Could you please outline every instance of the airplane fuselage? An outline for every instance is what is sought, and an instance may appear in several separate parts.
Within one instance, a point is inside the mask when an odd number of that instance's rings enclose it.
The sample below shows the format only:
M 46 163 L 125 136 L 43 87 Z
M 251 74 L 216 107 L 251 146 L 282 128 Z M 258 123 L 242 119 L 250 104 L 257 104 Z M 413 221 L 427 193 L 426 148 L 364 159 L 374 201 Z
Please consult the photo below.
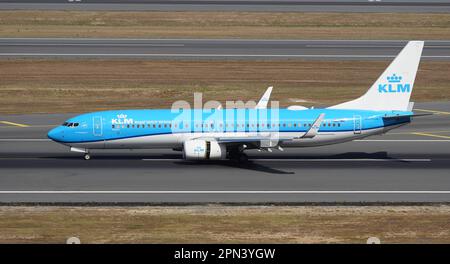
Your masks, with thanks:
M 279 139 L 278 144 L 283 147 L 308 147 L 339 143 L 382 133 L 411 121 L 410 112 L 398 111 L 337 110 L 333 109 L 320 109 L 298 110 L 279 109 L 276 114 L 269 110 L 244 109 L 204 110 L 186 110 L 182 112 L 160 109 L 162 110 L 122 110 L 95 112 L 77 116 L 66 121 L 64 125 L 56 128 L 49 132 L 49 138 L 68 146 L 87 149 L 135 149 L 158 148 L 181 148 L 185 141 L 198 138 L 210 138 L 214 139 L 227 138 L 231 144 L 234 137 L 245 144 L 245 138 L 253 138 L 258 137 Z M 315 137 L 309 138 L 302 138 L 321 113 L 326 114 Z M 399 115 L 398 118 L 385 120 L 383 116 Z M 256 143 L 253 148 L 259 147 Z

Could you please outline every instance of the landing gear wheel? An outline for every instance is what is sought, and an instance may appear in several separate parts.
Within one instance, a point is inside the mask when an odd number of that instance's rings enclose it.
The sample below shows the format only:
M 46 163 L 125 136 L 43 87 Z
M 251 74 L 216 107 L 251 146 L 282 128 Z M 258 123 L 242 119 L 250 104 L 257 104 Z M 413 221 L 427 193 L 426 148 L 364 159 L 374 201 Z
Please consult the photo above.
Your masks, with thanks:
M 87 152 L 84 156 L 85 161 L 86 160 L 90 160 L 91 157 L 90 156 Z

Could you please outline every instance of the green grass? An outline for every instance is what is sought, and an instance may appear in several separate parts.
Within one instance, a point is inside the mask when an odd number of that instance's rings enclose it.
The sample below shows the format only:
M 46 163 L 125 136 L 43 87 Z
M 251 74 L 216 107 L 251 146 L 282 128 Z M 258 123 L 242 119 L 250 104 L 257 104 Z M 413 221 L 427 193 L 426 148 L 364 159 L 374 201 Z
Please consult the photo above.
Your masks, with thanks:
M 368 237 L 375 236 L 380 238 L 383 243 L 448 243 L 450 239 L 450 206 L 368 206 L 329 206 L 325 207 L 317 206 L 223 206 L 211 205 L 205 206 L 171 207 L 35 207 L 0 207 L 0 243 L 64 243 L 67 238 L 73 236 L 79 237 L 83 243 L 365 243 Z

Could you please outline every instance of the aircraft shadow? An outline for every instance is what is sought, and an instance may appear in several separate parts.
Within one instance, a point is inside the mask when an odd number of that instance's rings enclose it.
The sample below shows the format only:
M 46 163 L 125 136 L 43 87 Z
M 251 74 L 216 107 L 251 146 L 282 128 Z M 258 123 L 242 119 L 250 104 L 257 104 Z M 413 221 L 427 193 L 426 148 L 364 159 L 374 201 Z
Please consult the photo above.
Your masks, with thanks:
M 252 161 L 241 163 L 233 161 L 225 160 L 227 161 L 195 161 L 197 162 L 189 161 L 180 161 L 174 162 L 175 164 L 184 165 L 196 165 L 194 166 L 203 165 L 216 165 L 227 166 L 233 168 L 243 169 L 268 173 L 275 174 L 295 174 L 294 172 L 290 172 L 272 168 Z

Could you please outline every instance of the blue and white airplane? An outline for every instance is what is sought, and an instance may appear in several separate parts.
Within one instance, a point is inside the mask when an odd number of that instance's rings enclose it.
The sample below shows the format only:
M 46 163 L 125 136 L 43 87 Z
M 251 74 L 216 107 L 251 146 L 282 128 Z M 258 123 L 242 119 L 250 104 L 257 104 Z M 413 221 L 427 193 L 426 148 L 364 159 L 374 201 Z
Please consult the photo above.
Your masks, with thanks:
M 183 157 L 188 160 L 209 160 L 232 159 L 240 161 L 246 161 L 245 149 L 257 149 L 271 151 L 275 149 L 281 150 L 285 147 L 309 147 L 340 143 L 383 133 L 409 123 L 414 115 L 410 99 L 424 44 L 424 41 L 410 41 L 364 95 L 354 100 L 322 109 L 309 109 L 305 107 L 295 106 L 284 109 L 268 109 L 267 104 L 271 91 L 271 86 L 254 108 L 236 109 L 237 108 L 194 109 L 123 110 L 105 111 L 84 114 L 71 118 L 48 133 L 48 138 L 69 147 L 71 151 L 83 153 L 86 160 L 90 159 L 89 151 L 93 149 L 133 149 L 170 148 L 183 152 Z

